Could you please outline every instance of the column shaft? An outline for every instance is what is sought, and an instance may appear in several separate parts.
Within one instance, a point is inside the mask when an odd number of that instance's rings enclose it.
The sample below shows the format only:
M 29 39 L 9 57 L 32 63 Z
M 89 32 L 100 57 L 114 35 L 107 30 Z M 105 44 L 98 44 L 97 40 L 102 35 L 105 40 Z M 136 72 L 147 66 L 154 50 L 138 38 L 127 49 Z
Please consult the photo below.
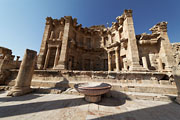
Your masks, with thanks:
M 111 63 L 111 54 L 112 53 L 108 52 L 108 71 L 111 71 L 112 70 Z
M 161 58 L 159 58 L 157 59 L 158 63 L 158 69 L 159 71 L 163 71 L 163 67 Z
M 116 71 L 118 72 L 120 70 L 119 65 L 119 49 L 117 49 L 115 50 L 116 62 Z
M 146 69 L 148 69 L 148 66 L 146 57 L 142 57 L 143 68 L 144 67 Z
M 50 54 L 50 48 L 48 46 L 48 50 L 46 56 L 44 67 L 44 69 L 46 69 L 48 65 Z
M 59 45 L 56 50 L 56 53 L 54 62 L 54 66 L 55 68 L 58 62 L 60 52 L 59 51 Z

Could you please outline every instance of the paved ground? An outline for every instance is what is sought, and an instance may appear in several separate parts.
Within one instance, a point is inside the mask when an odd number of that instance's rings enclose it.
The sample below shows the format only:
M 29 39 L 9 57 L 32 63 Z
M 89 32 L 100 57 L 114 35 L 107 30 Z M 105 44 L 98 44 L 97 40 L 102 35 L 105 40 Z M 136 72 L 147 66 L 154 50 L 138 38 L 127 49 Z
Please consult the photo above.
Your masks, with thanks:
M 91 103 L 84 101 L 83 96 L 70 95 L 66 94 L 31 94 L 19 97 L 6 97 L 7 92 L 0 92 L 0 119 L 3 120 L 85 120 L 89 119 L 94 120 L 180 120 L 180 105 L 170 102 L 149 101 L 145 100 L 120 100 L 112 98 L 104 98 L 101 102 L 97 104 Z

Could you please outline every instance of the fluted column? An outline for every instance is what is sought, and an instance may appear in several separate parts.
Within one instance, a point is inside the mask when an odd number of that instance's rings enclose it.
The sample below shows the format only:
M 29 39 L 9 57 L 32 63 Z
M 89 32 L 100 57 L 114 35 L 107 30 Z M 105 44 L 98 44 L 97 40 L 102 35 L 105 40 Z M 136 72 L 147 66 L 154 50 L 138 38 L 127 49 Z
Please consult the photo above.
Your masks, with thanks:
M 111 71 L 112 70 L 111 61 L 111 54 L 108 50 L 108 71 Z
M 119 49 L 117 47 L 115 51 L 116 61 L 116 70 L 118 73 L 120 69 L 119 66 Z
M 55 68 L 58 63 L 59 56 L 60 52 L 59 50 L 59 46 L 57 46 L 55 58 L 54 62 L 54 66 Z
M 50 54 L 50 47 L 48 47 L 48 48 L 45 61 L 44 68 L 45 70 L 47 68 L 49 60 Z

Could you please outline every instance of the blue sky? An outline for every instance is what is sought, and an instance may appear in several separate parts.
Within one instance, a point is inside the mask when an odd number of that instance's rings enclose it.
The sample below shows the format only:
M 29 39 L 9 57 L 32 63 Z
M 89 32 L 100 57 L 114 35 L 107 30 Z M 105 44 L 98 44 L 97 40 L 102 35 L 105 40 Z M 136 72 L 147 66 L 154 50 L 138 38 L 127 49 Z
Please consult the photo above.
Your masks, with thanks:
M 72 16 L 78 18 L 78 23 L 84 26 L 99 25 L 113 22 L 117 16 L 119 16 L 123 13 L 124 9 L 133 9 L 133 17 L 135 29 L 135 34 L 140 34 L 144 32 L 150 33 L 149 28 L 161 21 L 168 21 L 168 32 L 169 38 L 171 42 L 180 42 L 180 0 L 0 0 L 0 46 L 9 48 L 13 50 L 13 54 L 23 56 L 25 49 L 27 48 L 35 50 L 39 52 L 40 47 L 45 25 L 45 19 L 48 15 L 54 18 L 58 18 L 65 16 Z

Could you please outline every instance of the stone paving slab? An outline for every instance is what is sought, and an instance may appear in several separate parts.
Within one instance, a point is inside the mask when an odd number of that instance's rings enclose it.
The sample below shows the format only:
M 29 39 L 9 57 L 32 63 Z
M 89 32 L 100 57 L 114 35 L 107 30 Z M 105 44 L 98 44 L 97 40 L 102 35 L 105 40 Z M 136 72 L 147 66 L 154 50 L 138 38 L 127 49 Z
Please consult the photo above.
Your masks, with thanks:
M 29 94 L 24 96 L 16 97 L 6 97 L 7 92 L 2 92 L 1 90 L 0 95 L 0 119 L 3 120 L 180 120 L 180 105 L 172 102 L 151 101 L 149 100 L 123 100 L 112 98 L 103 98 L 101 102 L 97 104 L 93 103 L 89 103 L 85 101 L 83 96 L 72 95 L 66 94 Z

